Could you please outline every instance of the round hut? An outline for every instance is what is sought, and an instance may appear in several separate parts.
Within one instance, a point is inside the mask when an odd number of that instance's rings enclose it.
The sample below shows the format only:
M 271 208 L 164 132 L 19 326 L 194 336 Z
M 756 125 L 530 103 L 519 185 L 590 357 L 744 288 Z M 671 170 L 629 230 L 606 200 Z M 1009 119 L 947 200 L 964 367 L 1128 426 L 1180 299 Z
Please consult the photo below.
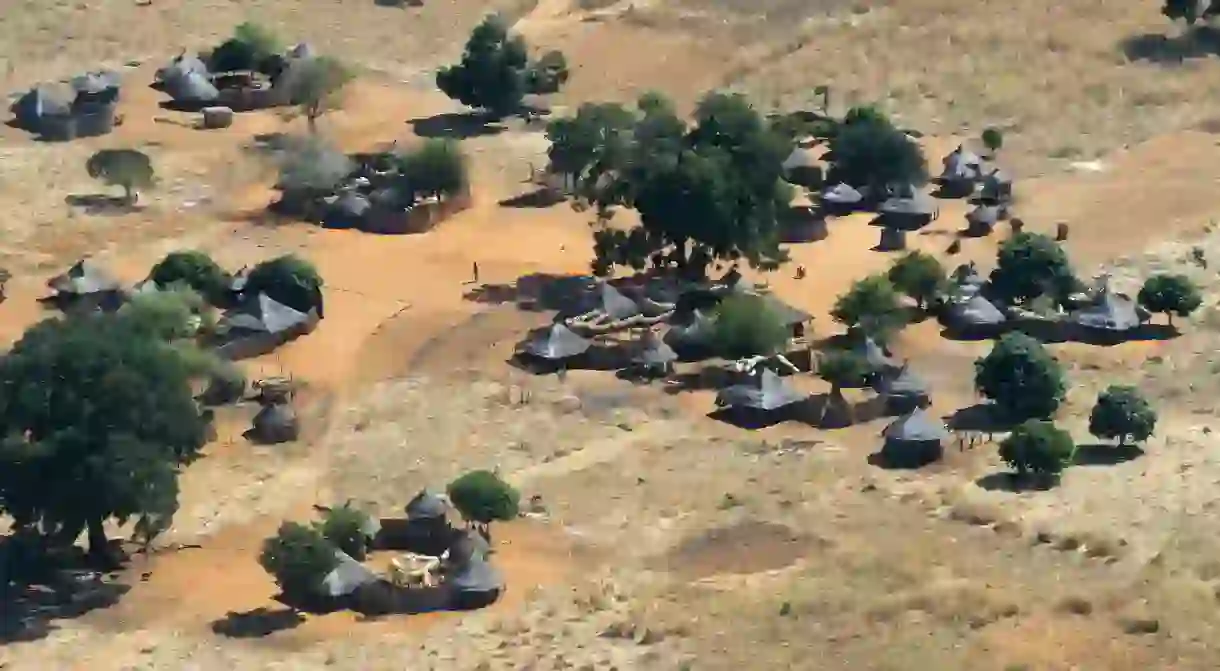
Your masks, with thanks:
M 820 160 L 816 153 L 812 149 L 796 146 L 781 165 L 785 181 L 811 189 L 822 188 L 824 175 Z
M 885 463 L 891 466 L 905 468 L 917 468 L 939 460 L 943 455 L 943 442 L 949 435 L 944 423 L 934 417 L 924 409 L 920 408 L 894 421 L 885 428 L 882 434 L 884 440 L 881 455 Z
M 429 490 L 422 490 L 404 506 L 407 522 L 407 533 L 410 538 L 410 545 L 438 557 L 451 544 L 453 532 L 448 520 L 449 504 L 443 497 Z
M 485 561 L 475 560 L 469 562 L 445 582 L 449 591 L 452 607 L 459 610 L 469 610 L 484 607 L 495 602 L 504 589 L 504 581 L 499 572 L 490 564 Z
M 950 304 L 946 314 L 946 325 L 958 337 L 984 338 L 996 335 L 1006 327 L 1007 318 L 1004 313 L 986 298 L 976 292 Z
M 960 145 L 942 160 L 943 170 L 937 181 L 942 195 L 949 197 L 960 198 L 972 195 L 976 185 L 981 175 L 982 158 Z
M 892 197 L 883 202 L 878 209 L 880 222 L 883 226 L 907 230 L 917 230 L 932 221 L 937 209 L 937 203 L 929 196 L 912 190 L 902 195 Z
M 679 358 L 674 349 L 664 342 L 655 332 L 650 330 L 646 333 L 641 342 L 639 349 L 633 357 L 633 361 L 641 370 L 650 375 L 663 376 L 672 372 L 674 363 Z
M 967 213 L 965 217 L 967 223 L 966 234 L 971 237 L 985 237 L 990 235 L 1001 218 L 1001 209 L 998 204 L 980 204 L 973 210 Z
M 891 415 L 902 415 L 930 404 L 931 400 L 927 383 L 906 365 L 893 376 L 884 376 L 880 378 L 877 390 L 884 399 L 885 411 Z
M 864 195 L 857 189 L 845 183 L 839 183 L 822 192 L 820 197 L 824 211 L 833 214 L 847 214 L 860 207 L 864 200 Z
M 257 442 L 268 445 L 277 444 L 294 441 L 299 437 L 300 431 L 299 418 L 289 403 L 275 403 L 263 406 L 253 419 L 250 436 Z
M 828 238 L 829 232 L 825 217 L 813 205 L 799 204 L 788 208 L 783 219 L 783 242 L 791 244 L 816 242 Z
M 985 202 L 1000 204 L 1006 204 L 1011 203 L 1013 196 L 1013 180 L 1008 174 L 999 169 L 995 169 L 983 178 L 982 184 L 979 195 L 979 199 Z

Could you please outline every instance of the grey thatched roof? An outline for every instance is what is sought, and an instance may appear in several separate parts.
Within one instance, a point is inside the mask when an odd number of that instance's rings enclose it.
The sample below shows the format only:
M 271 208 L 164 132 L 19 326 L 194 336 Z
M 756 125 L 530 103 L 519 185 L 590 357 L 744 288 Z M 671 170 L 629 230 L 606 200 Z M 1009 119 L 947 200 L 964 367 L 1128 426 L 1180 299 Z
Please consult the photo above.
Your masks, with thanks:
M 883 431 L 883 437 L 888 441 L 913 442 L 924 442 L 941 441 L 949 438 L 949 433 L 943 422 L 934 417 L 923 408 L 919 408 L 889 424 Z
M 49 280 L 48 287 L 60 294 L 85 295 L 118 290 L 122 287 L 116 278 L 106 269 L 90 259 L 83 259 L 72 266 L 68 271 Z
M 600 309 L 613 320 L 628 319 L 642 314 L 641 307 L 633 300 L 622 293 L 608 282 L 602 282 L 600 288 Z
M 941 179 L 958 180 L 971 180 L 978 179 L 981 175 L 982 158 L 960 145 L 954 151 L 945 156 L 942 161 L 943 169 Z
M 293 408 L 288 403 L 276 403 L 263 406 L 253 419 L 252 424 L 254 435 L 260 442 L 271 444 L 294 441 L 299 435 L 299 421 Z
M 88 72 L 70 79 L 70 85 L 77 93 L 98 94 L 110 89 L 118 89 L 121 85 L 121 77 L 118 72 L 110 71 Z
M 251 270 L 248 266 L 244 266 L 235 273 L 233 275 L 230 282 L 230 290 L 234 292 L 240 292 L 244 290 L 248 281 Z
M 889 198 L 879 206 L 878 211 L 886 215 L 905 215 L 930 216 L 936 209 L 935 200 L 925 194 L 916 192 L 909 196 Z
M 208 69 L 205 63 L 196 56 L 192 55 L 189 56 L 184 53 L 171 61 L 170 64 L 158 70 L 156 74 L 156 78 L 164 83 L 191 73 L 195 73 L 206 76 L 208 73 Z
M 926 396 L 928 392 L 928 384 L 908 367 L 904 365 L 898 371 L 896 376 L 890 377 L 883 377 L 880 386 L 883 393 L 889 396 Z
M 980 192 L 980 196 L 987 199 L 998 199 L 1007 195 L 1011 192 L 1013 181 L 1010 175 L 999 169 L 995 169 L 983 178 L 982 184 Z
M 876 371 L 897 370 L 901 368 L 901 364 L 889 357 L 881 347 L 870 337 L 865 337 L 855 348 L 855 352 L 859 355 L 863 357 L 870 368 Z
M 987 299 L 976 293 L 960 302 L 952 303 L 949 308 L 950 319 L 960 325 L 973 326 L 992 326 L 1006 322 L 1007 318 L 1003 312 Z
M 644 340 L 641 348 L 634 357 L 635 362 L 643 365 L 652 366 L 664 365 L 675 361 L 678 357 L 674 350 L 660 338 L 655 337 L 655 335 L 649 335 Z
M 791 152 L 781 165 L 782 170 L 786 172 L 798 169 L 819 167 L 819 160 L 817 154 L 809 149 L 797 146 Z
M 484 593 L 500 591 L 505 583 L 500 573 L 492 565 L 485 561 L 476 559 L 466 563 L 458 573 L 447 580 L 447 585 L 456 591 L 462 593 Z
M 709 343 L 714 335 L 715 319 L 700 310 L 693 310 L 684 324 L 673 324 L 665 336 L 665 340 L 668 344 L 676 346 L 687 345 L 704 345 Z
M 300 59 L 304 59 L 313 58 L 315 55 L 315 50 L 307 43 L 302 42 L 292 47 L 287 54 L 289 58 Z
M 537 333 L 524 344 L 524 350 L 528 353 L 540 358 L 550 360 L 559 360 L 579 355 L 587 351 L 591 347 L 592 342 L 580 336 L 561 323 L 555 323 L 548 329 Z
M 435 493 L 425 489 L 420 492 L 404 507 L 408 520 L 435 519 L 447 515 L 448 505 L 445 500 Z
M 249 297 L 239 306 L 225 313 L 220 322 L 220 326 L 224 329 L 264 332 L 273 334 L 288 331 L 307 322 L 311 316 L 274 300 L 265 293 L 260 293 L 255 296 Z
M 485 561 L 491 553 L 491 545 L 482 534 L 472 529 L 466 529 L 455 536 L 448 549 L 449 555 L 448 560 L 457 565 L 463 565 L 472 561 Z
M 174 99 L 179 101 L 200 102 L 215 101 L 219 96 L 219 91 L 205 75 L 198 72 L 188 72 L 165 80 L 165 90 Z
M 724 407 L 747 408 L 768 411 L 776 410 L 804 400 L 807 396 L 792 389 L 775 373 L 769 369 L 763 368 L 756 382 L 752 384 L 734 385 L 719 392 L 716 399 L 717 406 Z
M 1149 313 L 1128 296 L 1106 290 L 1101 293 L 1094 304 L 1071 313 L 1069 317 L 1072 321 L 1084 327 L 1112 331 L 1125 331 L 1136 328 L 1149 319 Z
M 999 220 L 1000 216 L 1000 207 L 995 205 L 980 204 L 974 209 L 965 215 L 966 221 L 972 224 L 982 224 L 993 228 Z
M 380 580 L 374 572 L 342 551 L 337 549 L 333 551 L 339 564 L 325 576 L 319 588 L 322 595 L 334 598 L 350 595 L 363 586 L 376 583 Z
M 822 192 L 821 197 L 823 200 L 831 203 L 844 205 L 860 203 L 864 198 L 860 191 L 845 183 L 840 183 Z
M 19 122 L 27 126 L 34 126 L 43 115 L 66 115 L 70 113 L 74 94 L 69 87 L 61 84 L 41 84 L 32 88 L 10 106 L 10 110 L 16 117 Z

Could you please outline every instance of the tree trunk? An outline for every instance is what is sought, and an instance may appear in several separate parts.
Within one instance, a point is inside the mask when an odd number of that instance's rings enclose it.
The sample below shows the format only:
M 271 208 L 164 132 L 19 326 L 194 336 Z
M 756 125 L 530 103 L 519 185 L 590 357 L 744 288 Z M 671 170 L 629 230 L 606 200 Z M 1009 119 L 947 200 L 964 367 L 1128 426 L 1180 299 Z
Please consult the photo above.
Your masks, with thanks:
M 124 195 L 124 201 L 127 206 L 131 206 L 135 204 L 137 196 L 133 186 L 129 184 L 124 184 L 123 186 L 125 194 Z
M 1173 317 L 1173 313 L 1167 311 L 1166 313 L 1168 321 L 1168 325 L 1171 327 L 1175 326 L 1174 325 Z
M 317 130 L 317 120 L 318 116 L 317 112 L 312 110 L 306 113 L 308 129 L 311 134 L 316 134 Z
M 95 557 L 100 559 L 109 557 L 108 540 L 106 536 L 101 518 L 95 518 L 88 521 L 87 525 L 88 543 L 88 553 L 91 557 Z

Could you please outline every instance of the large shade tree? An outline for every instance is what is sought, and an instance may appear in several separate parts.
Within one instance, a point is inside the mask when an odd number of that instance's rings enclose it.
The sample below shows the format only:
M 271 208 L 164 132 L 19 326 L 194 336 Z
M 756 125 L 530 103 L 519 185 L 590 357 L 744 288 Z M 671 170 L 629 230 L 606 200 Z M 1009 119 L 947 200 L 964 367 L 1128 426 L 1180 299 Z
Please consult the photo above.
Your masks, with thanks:
M 1020 233 L 1005 241 L 999 249 L 996 267 L 990 275 L 990 284 L 998 296 L 1009 302 L 1024 302 L 1045 294 L 1061 301 L 1075 288 L 1075 277 L 1065 251 L 1053 238 L 1038 233 Z
M 1063 401 L 1066 391 L 1066 381 L 1061 366 L 1039 341 L 1023 333 L 1015 332 L 1003 335 L 990 352 L 975 362 L 975 387 L 982 396 L 993 401 L 1008 419 L 1016 421 L 1031 419 L 1049 419 Z
M 851 110 L 830 143 L 830 155 L 831 169 L 828 176 L 830 181 L 846 183 L 874 194 L 882 193 L 888 187 L 924 183 L 927 177 L 927 166 L 922 150 L 916 141 L 894 126 L 884 115 L 872 108 L 866 107 Z

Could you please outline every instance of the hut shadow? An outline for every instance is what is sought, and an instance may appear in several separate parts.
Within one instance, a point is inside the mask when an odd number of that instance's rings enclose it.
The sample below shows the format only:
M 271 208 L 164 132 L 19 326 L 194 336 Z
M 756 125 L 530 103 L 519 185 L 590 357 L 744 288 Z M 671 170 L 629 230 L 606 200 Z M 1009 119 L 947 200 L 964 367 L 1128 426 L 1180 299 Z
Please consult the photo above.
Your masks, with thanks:
M 951 431 L 966 431 L 986 433 L 1000 433 L 1010 431 L 1015 423 L 1000 416 L 997 410 L 991 403 L 981 403 L 959 409 L 945 418 L 946 424 Z
M 867 463 L 871 466 L 885 470 L 898 471 L 917 471 L 926 467 L 933 462 L 902 461 L 893 459 L 882 450 L 878 450 L 869 455 L 866 459 Z
M 1146 62 L 1166 66 L 1183 66 L 1187 60 L 1210 57 L 1220 54 L 1220 30 L 1210 26 L 1196 26 L 1189 28 L 1179 36 L 1173 36 L 1156 33 L 1146 33 L 1125 38 L 1120 43 L 1119 47 L 1123 54 L 1129 61 Z
M 1047 491 L 1055 487 L 1060 481 L 1059 474 L 1047 475 L 1026 474 L 1022 476 L 1012 472 L 996 472 L 984 476 L 976 480 L 975 484 L 982 489 L 989 491 L 1001 491 L 1015 493 L 1041 491 Z
M 514 302 L 523 309 L 539 311 L 574 311 L 587 304 L 594 285 L 589 277 L 580 275 L 562 275 L 546 273 L 532 273 L 518 277 L 513 283 L 499 284 L 485 283 L 469 290 L 462 297 L 468 301 L 490 304 L 502 304 Z
M 1121 445 L 1087 444 L 1077 446 L 1073 461 L 1073 466 L 1111 466 L 1129 462 L 1139 458 L 1146 453 L 1139 445 Z
M 724 423 L 739 429 L 753 431 L 767 428 L 798 419 L 801 414 L 798 409 L 791 407 L 770 412 L 741 408 L 719 408 L 707 414 L 708 418 Z
M 262 638 L 277 632 L 289 630 L 305 622 L 305 617 L 294 609 L 285 607 L 277 610 L 261 607 L 247 612 L 230 612 L 224 617 L 214 621 L 209 625 L 213 633 L 230 638 Z
M 566 198 L 560 191 L 546 187 L 541 187 L 532 191 L 499 201 L 498 205 L 502 207 L 529 209 L 546 209 L 564 202 Z
M 508 365 L 519 371 L 540 376 L 544 375 L 559 374 L 563 371 L 580 371 L 617 372 L 632 365 L 630 354 L 620 348 L 607 345 L 595 344 L 583 354 L 567 358 L 562 361 L 555 361 L 539 358 L 523 352 L 516 352 L 507 361 Z
M 720 366 L 711 365 L 702 367 L 697 370 L 675 373 L 668 378 L 672 381 L 665 388 L 666 393 L 673 394 L 701 391 L 709 391 L 722 389 L 732 385 L 735 381 L 733 372 Z
M 1080 329 L 1071 333 L 1067 339 L 1077 342 L 1094 346 L 1113 346 L 1128 342 L 1155 342 L 1172 340 L 1180 336 L 1181 332 L 1175 327 L 1164 324 L 1144 324 L 1136 328 L 1125 332 L 1111 334 L 1084 329 Z
M 425 138 L 465 139 L 497 135 L 504 131 L 504 127 L 499 125 L 492 125 L 491 120 L 486 115 L 469 113 L 443 113 L 428 117 L 423 117 L 409 120 L 407 123 L 412 126 L 413 131 L 417 136 Z
M 158 107 L 163 110 L 170 111 L 188 113 L 198 113 L 206 107 L 217 105 L 218 103 L 214 101 L 180 100 L 171 99 L 158 102 Z
M 1002 331 L 991 332 L 983 329 L 964 329 L 947 325 L 943 325 L 939 335 L 946 340 L 962 342 L 981 342 L 996 339 L 1002 334 Z
M 118 216 L 141 211 L 143 207 L 129 202 L 122 197 L 96 193 L 94 194 L 71 194 L 65 197 L 64 202 L 71 207 L 82 209 L 86 214 L 101 216 Z

